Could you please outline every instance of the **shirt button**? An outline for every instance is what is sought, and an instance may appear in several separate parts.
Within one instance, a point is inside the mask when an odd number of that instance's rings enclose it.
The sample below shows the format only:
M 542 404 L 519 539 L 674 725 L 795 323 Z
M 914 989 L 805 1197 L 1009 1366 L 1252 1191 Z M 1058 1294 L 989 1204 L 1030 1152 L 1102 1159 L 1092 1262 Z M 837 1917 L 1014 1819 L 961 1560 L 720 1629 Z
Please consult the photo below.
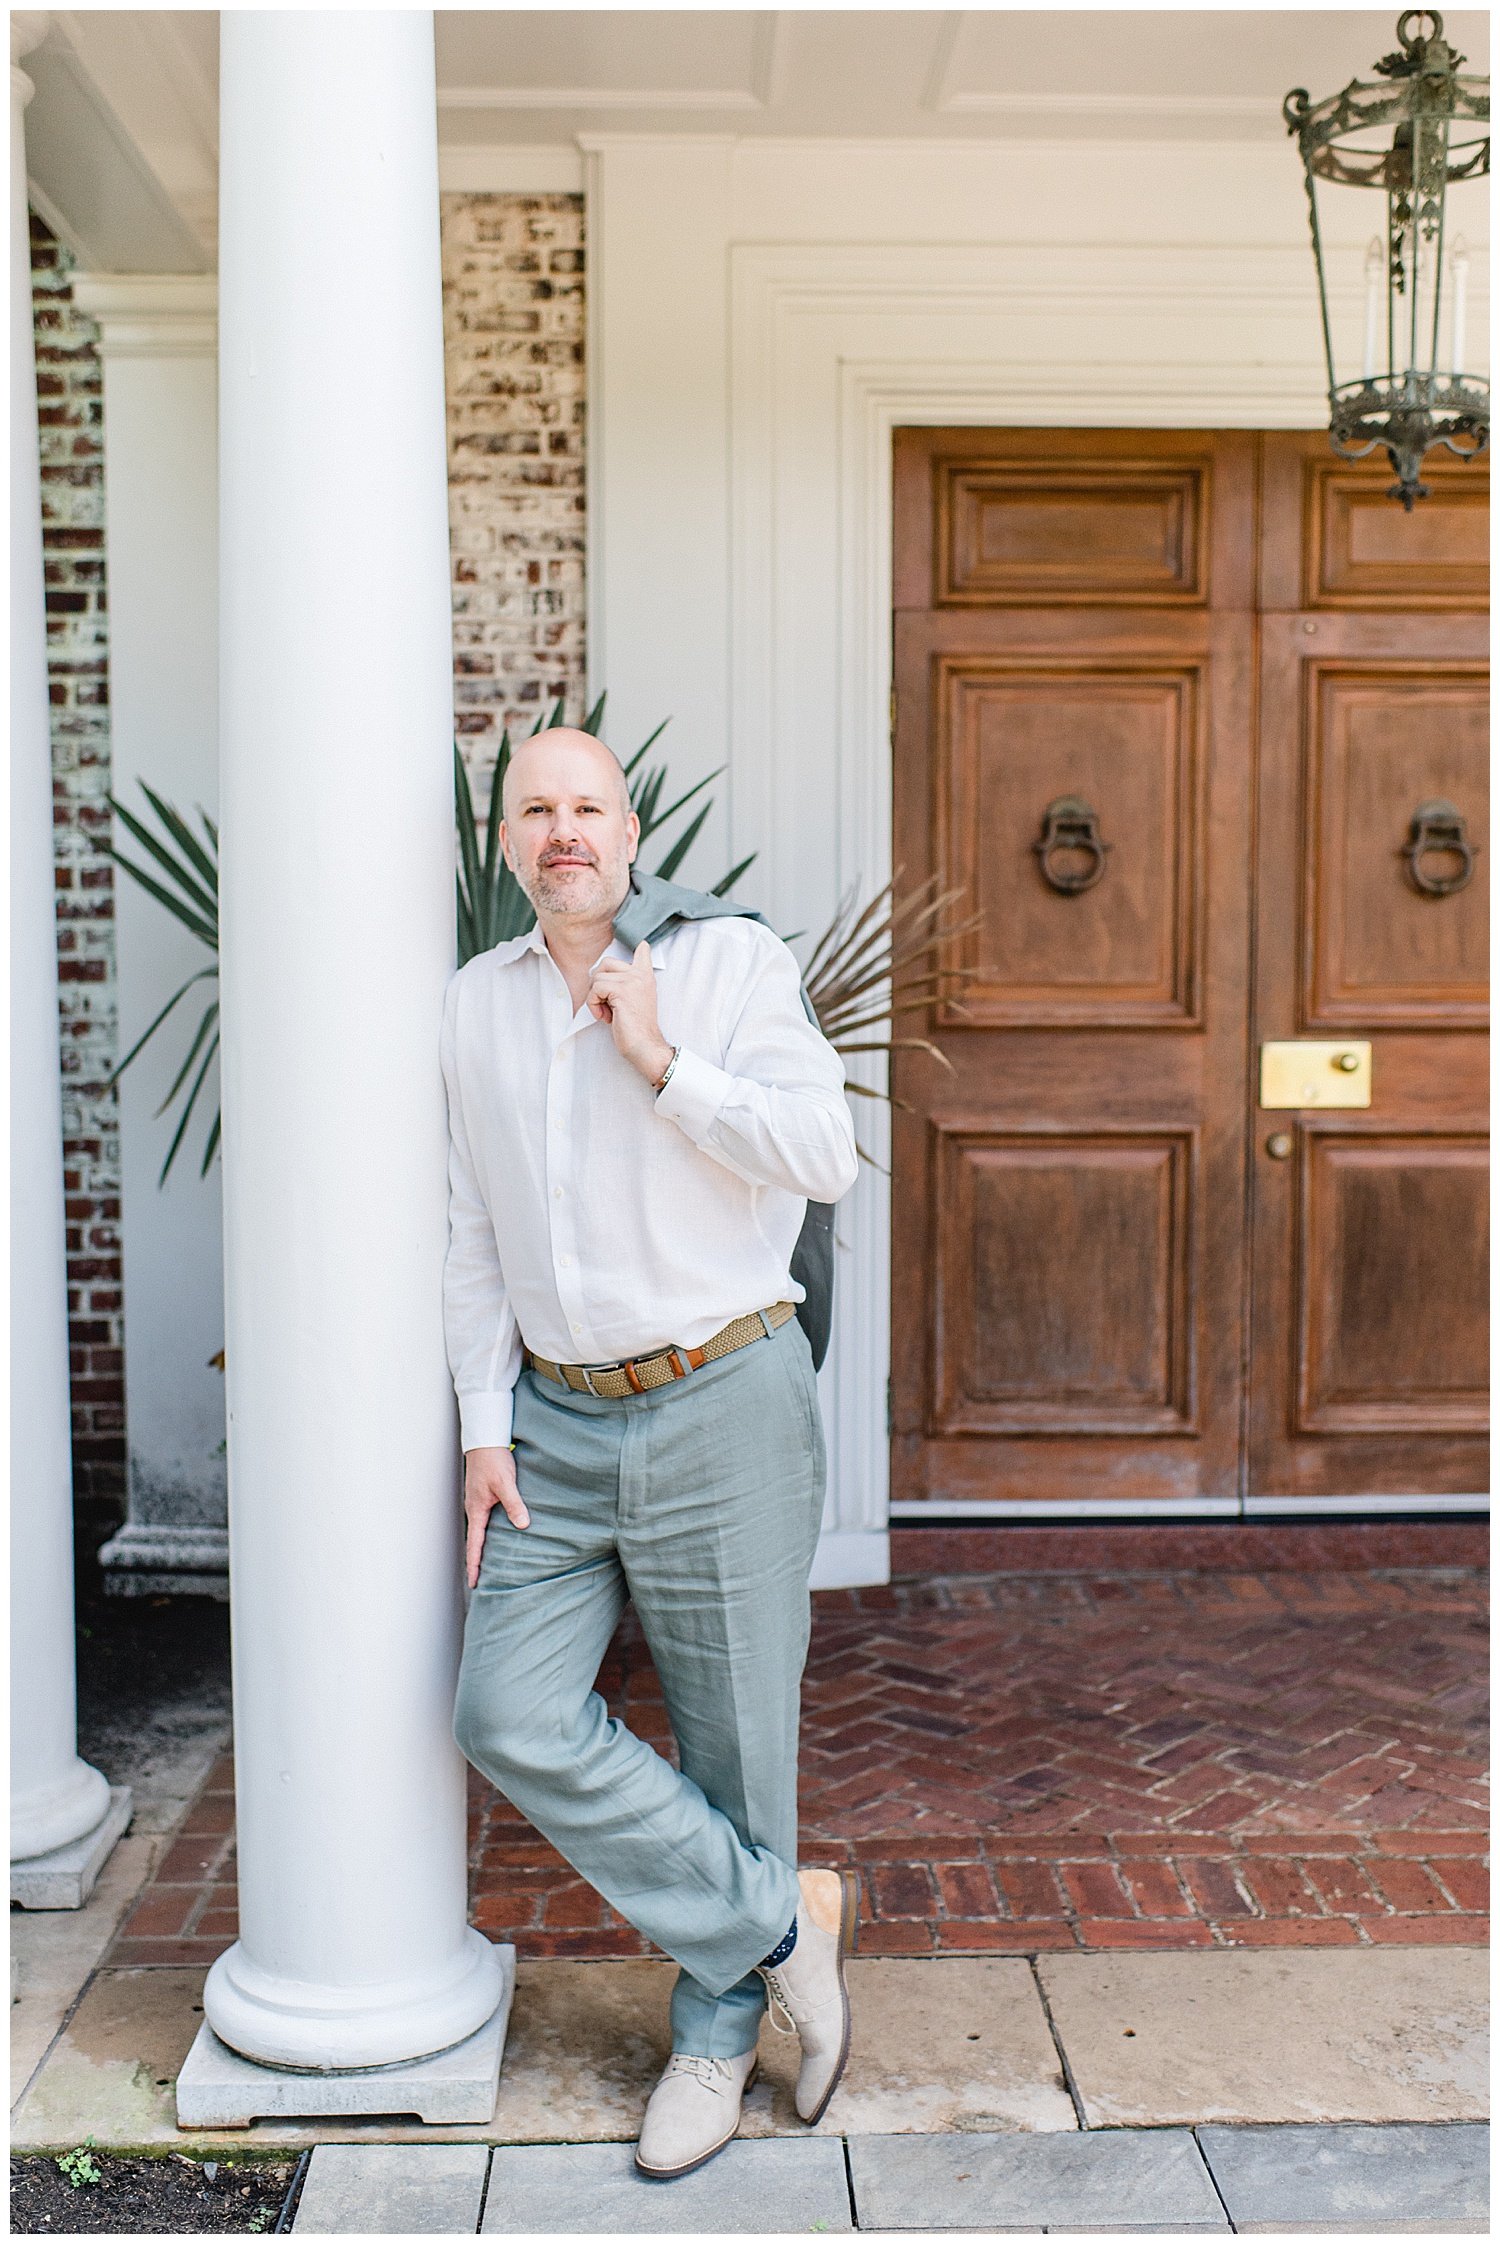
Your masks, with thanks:
M 572 1261 L 571 1255 L 564 1253 L 559 1258 L 559 1267 L 571 1267 Z
M 561 1199 L 564 1195 L 564 1189 L 559 1185 L 554 1187 L 554 1196 Z
M 581 1323 L 575 1322 L 571 1325 L 571 1331 L 575 1334 L 581 1334 L 582 1328 Z

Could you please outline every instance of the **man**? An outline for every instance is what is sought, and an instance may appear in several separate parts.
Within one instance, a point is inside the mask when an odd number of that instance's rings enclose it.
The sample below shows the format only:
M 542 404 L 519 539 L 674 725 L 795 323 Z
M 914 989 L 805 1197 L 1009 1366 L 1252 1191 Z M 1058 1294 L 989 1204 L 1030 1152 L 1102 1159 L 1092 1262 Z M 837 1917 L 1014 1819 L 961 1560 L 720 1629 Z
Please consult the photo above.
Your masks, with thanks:
M 630 950 L 614 933 L 640 836 L 620 762 L 592 736 L 556 727 L 521 746 L 506 773 L 501 833 L 506 860 L 537 912 L 534 930 L 470 960 L 448 984 L 441 1037 L 450 1124 L 450 1244 L 445 1269 L 445 1323 L 465 1456 L 469 1607 L 454 1722 L 461 1749 L 607 1900 L 680 1965 L 671 2001 L 672 2056 L 646 2107 L 636 2164 L 657 2178 L 689 2172 L 735 2134 L 769 1992 L 801 2037 L 798 2114 L 816 2122 L 841 2075 L 850 2037 L 843 1964 L 856 1932 L 853 1878 L 795 1866 L 798 1693 L 809 1633 L 808 1577 L 821 1519 L 826 1464 L 813 1365 L 789 1263 L 809 1198 L 834 1201 L 853 1185 L 858 1163 L 841 1061 L 804 1013 L 793 954 L 766 926 L 732 915 L 689 920 Z M 661 1679 L 682 1772 L 609 1716 L 593 1680 L 628 1598 L 633 1600 Z

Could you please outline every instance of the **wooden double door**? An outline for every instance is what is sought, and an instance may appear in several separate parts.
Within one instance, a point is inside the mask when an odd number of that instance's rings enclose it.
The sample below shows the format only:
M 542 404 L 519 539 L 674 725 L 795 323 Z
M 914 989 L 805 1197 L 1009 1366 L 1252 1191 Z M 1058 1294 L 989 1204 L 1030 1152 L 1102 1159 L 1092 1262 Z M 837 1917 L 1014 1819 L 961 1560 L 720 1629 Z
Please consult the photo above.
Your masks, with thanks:
M 1429 468 L 1430 494 L 1409 517 L 1387 495 L 1388 469 L 1337 460 L 1322 433 L 900 430 L 895 443 L 894 860 L 908 889 L 931 874 L 964 889 L 983 923 L 945 954 L 964 977 L 917 1027 L 947 1059 L 903 1051 L 894 1065 L 892 1492 L 895 1501 L 1228 1510 L 1247 1502 L 1477 1494 L 1488 1488 L 1485 1442 L 1486 481 L 1473 465 Z M 1261 1107 L 1262 1047 L 1291 1045 L 1292 1093 L 1304 1105 Z M 1368 1049 L 1368 1105 L 1327 1105 L 1339 1069 L 1358 1074 Z

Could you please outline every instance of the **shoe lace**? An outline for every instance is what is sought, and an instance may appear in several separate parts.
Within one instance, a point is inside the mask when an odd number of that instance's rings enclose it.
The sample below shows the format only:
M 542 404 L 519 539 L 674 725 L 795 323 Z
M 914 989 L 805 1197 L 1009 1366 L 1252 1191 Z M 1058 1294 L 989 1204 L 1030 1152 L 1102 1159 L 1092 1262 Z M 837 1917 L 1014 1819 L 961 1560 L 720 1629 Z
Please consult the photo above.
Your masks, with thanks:
M 728 2061 L 692 2053 L 675 2052 L 669 2057 L 666 2074 L 689 2074 L 717 2093 L 722 2093 L 732 2077 Z
M 795 2034 L 797 2029 L 789 2002 L 785 1983 L 778 1967 L 759 1967 L 768 1991 L 768 2013 L 773 2029 L 783 2034 Z M 777 2015 L 778 2008 L 785 2020 L 784 2025 Z

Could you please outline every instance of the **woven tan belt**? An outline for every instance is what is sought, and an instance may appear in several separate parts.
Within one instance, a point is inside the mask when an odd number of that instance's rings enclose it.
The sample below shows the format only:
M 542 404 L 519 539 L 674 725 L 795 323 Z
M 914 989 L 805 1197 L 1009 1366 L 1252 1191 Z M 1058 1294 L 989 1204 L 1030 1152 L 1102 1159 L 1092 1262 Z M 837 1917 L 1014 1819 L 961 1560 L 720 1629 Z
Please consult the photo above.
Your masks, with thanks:
M 525 1364 L 556 1383 L 606 1399 L 618 1399 L 664 1386 L 706 1363 L 716 1360 L 759 1338 L 766 1337 L 796 1313 L 796 1304 L 783 1301 L 732 1320 L 698 1347 L 686 1348 L 672 1346 L 632 1359 L 602 1365 L 557 1364 L 523 1348 Z

